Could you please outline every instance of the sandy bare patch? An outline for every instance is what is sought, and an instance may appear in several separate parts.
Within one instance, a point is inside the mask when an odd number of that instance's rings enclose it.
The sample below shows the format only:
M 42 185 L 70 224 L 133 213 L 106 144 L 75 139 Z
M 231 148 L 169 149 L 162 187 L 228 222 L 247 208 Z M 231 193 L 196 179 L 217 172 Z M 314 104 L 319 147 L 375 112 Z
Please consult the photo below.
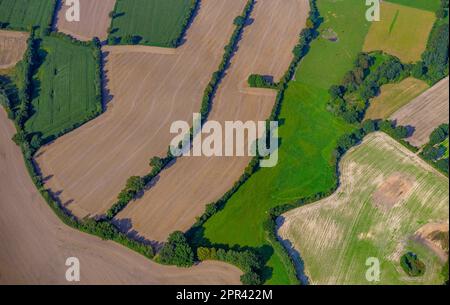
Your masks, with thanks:
M 418 241 L 424 244 L 438 256 L 442 262 L 446 262 L 448 258 L 449 248 L 449 223 L 447 222 L 445 223 L 429 223 L 422 227 L 415 233 L 413 238 Z
M 68 284 L 65 279 L 66 268 L 65 263 L 66 259 L 73 256 L 79 258 L 81 266 L 81 284 L 238 284 L 241 271 L 231 265 L 215 262 L 203 263 L 190 269 L 171 267 L 159 265 L 115 243 L 103 241 L 97 238 L 77 231 L 63 225 L 50 209 L 35 188 L 24 165 L 21 153 L 11 139 L 15 130 L 2 108 L 0 114 L 0 246 L 0 284 Z
M 429 141 L 429 136 L 433 130 L 437 128 L 441 124 L 449 122 L 449 78 L 447 77 L 403 107 L 392 115 L 391 119 L 396 120 L 398 124 L 406 126 L 413 126 L 415 129 L 413 135 L 406 140 L 413 145 L 419 147 L 425 144 Z
M 219 65 L 222 59 L 224 47 L 228 42 L 234 28 L 233 19 L 243 11 L 246 0 L 203 0 L 199 12 L 187 34 L 187 41 L 177 51 L 175 55 L 136 52 L 116 53 L 115 48 L 105 52 L 108 95 L 107 112 L 96 119 L 42 149 L 37 158 L 45 176 L 49 177 L 47 184 L 54 192 L 59 194 L 61 200 L 76 216 L 83 217 L 87 215 L 102 214 L 113 204 L 130 176 L 147 174 L 150 170 L 149 159 L 154 156 L 165 156 L 170 142 L 175 135 L 169 133 L 171 124 L 178 120 L 191 122 L 193 113 L 199 111 L 204 91 L 213 73 Z M 136 45 L 139 50 L 144 49 Z
M 387 211 L 408 197 L 412 188 L 415 182 L 410 178 L 406 176 L 399 173 L 396 173 L 386 179 L 378 188 L 373 195 L 373 201 L 376 206 L 383 211 Z
M 10 31 L 0 30 L 0 69 L 8 69 L 14 67 L 23 57 L 27 47 L 27 40 L 30 34 L 22 32 Z
M 298 35 L 305 25 L 309 10 L 309 2 L 305 0 L 258 0 L 252 14 L 253 22 L 245 30 L 237 52 L 217 93 L 209 119 L 223 123 L 227 121 L 253 121 L 266 120 L 269 116 L 275 101 L 275 95 L 259 95 L 245 94 L 241 92 L 241 84 L 246 81 L 250 74 L 272 75 L 276 82 L 283 75 L 292 59 L 292 50 L 298 40 Z M 131 221 L 134 229 L 151 240 L 164 241 L 170 233 L 176 230 L 186 230 L 195 223 L 195 218 L 203 213 L 205 205 L 218 199 L 229 190 L 242 174 L 249 162 L 249 157 L 186 157 L 178 159 L 176 163 L 161 174 L 155 186 L 145 193 L 143 198 L 130 204 L 117 218 Z
M 95 37 L 105 40 L 107 37 L 107 30 L 111 23 L 111 19 L 109 16 L 110 12 L 113 11 L 116 0 L 80 0 L 80 21 L 69 22 L 66 17 L 66 13 L 69 8 L 70 7 L 65 5 L 65 1 L 61 1 L 61 6 L 59 9 L 57 16 L 57 21 L 56 26 L 58 31 L 68 34 L 80 40 L 90 40 Z

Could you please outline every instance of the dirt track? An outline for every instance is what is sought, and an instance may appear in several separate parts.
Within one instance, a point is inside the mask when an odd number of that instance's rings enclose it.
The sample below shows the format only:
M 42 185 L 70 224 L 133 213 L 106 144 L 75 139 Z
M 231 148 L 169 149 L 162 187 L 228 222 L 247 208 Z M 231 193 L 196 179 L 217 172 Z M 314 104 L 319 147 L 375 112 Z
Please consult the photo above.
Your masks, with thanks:
M 428 142 L 431 132 L 441 124 L 449 122 L 449 78 L 447 77 L 406 105 L 392 115 L 391 119 L 396 120 L 399 125 L 412 126 L 415 128 L 413 135 L 406 140 L 416 147 L 420 147 Z
M 22 59 L 27 47 L 27 41 L 29 34 L 24 32 L 8 31 L 0 30 L 0 69 L 8 69 L 13 67 Z
M 121 246 L 111 242 L 106 242 L 94 237 L 71 229 L 62 224 L 49 208 L 36 190 L 27 172 L 20 152 L 17 146 L 10 140 L 15 131 L 13 125 L 7 118 L 4 110 L 0 109 L 0 243 L 0 284 L 68 284 L 65 280 L 65 259 L 74 256 L 80 259 L 81 284 L 210 284 L 239 284 L 240 271 L 235 267 L 218 262 L 202 264 L 190 269 L 183 269 L 158 265 L 135 253 Z
M 298 40 L 298 36 L 305 23 L 310 8 L 307 0 L 258 0 L 252 13 L 253 23 L 245 28 L 244 34 L 230 68 L 217 93 L 209 119 L 224 123 L 224 121 L 252 121 L 266 120 L 269 116 L 275 100 L 274 94 L 255 95 L 255 91 L 248 94 L 243 93 L 242 85 L 252 73 L 273 76 L 276 82 L 286 70 L 292 58 L 292 50 Z M 145 193 L 143 198 L 130 204 L 117 218 L 150 240 L 164 241 L 170 233 L 176 230 L 186 230 L 195 223 L 195 218 L 203 213 L 205 205 L 218 199 L 234 184 L 243 173 L 250 160 L 248 157 L 183 157 L 162 173 L 155 186 Z
M 149 172 L 149 159 L 156 155 L 165 156 L 170 142 L 174 136 L 170 134 L 170 125 L 177 120 L 192 121 L 192 113 L 199 111 L 204 89 L 221 61 L 224 47 L 228 42 L 234 28 L 232 20 L 242 12 L 246 0 L 203 0 L 199 12 L 187 34 L 187 41 L 173 55 L 153 54 L 148 51 L 123 53 L 123 48 L 108 47 L 105 51 L 106 55 L 106 66 L 110 99 L 107 111 L 98 118 L 42 149 L 37 159 L 45 176 L 50 177 L 47 184 L 54 192 L 58 192 L 63 203 L 76 215 L 82 217 L 88 215 L 104 213 L 113 203 L 129 177 L 135 175 L 143 175 Z
M 70 35 L 80 40 L 90 40 L 95 37 L 105 40 L 107 37 L 107 30 L 111 22 L 109 15 L 111 11 L 113 11 L 116 0 L 80 0 L 80 22 L 68 22 L 65 16 L 69 7 L 64 5 L 65 1 L 62 2 L 62 6 L 58 12 L 56 26 L 59 31 Z

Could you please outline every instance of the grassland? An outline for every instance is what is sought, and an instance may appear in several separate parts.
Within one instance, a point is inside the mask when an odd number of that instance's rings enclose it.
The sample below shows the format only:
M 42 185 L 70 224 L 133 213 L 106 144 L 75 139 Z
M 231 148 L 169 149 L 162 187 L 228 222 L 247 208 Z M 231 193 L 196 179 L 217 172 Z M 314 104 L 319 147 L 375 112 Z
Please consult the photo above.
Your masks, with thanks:
M 0 0 L 0 23 L 6 24 L 7 28 L 19 30 L 29 30 L 31 26 L 39 26 L 44 29 L 48 28 L 51 23 L 56 1 L 52 0 Z
M 428 84 L 421 80 L 410 77 L 398 83 L 389 84 L 382 86 L 380 95 L 371 100 L 369 107 L 366 114 L 366 119 L 386 119 L 402 107 L 425 91 L 425 90 L 429 88 Z
M 88 120 L 100 112 L 102 107 L 101 102 L 97 95 L 98 74 L 94 48 L 74 44 L 60 38 L 46 37 L 41 41 L 40 56 L 44 59 L 34 76 L 35 95 L 32 102 L 33 108 L 33 115 L 26 123 L 25 127 L 28 132 L 35 133 L 42 133 L 43 139 L 50 140 Z
M 446 150 L 443 156 L 444 160 L 445 158 L 449 158 L 449 139 L 447 136 L 447 139 L 441 144 Z
M 378 22 L 373 22 L 371 26 L 364 45 L 364 51 L 372 51 L 381 50 L 398 57 L 404 62 L 415 62 L 420 60 L 422 54 L 425 50 L 430 32 L 436 19 L 435 14 L 431 12 L 401 5 L 386 2 L 382 2 L 381 7 L 381 20 Z
M 387 2 L 395 3 L 398 4 L 415 8 L 420 9 L 426 10 L 432 12 L 436 12 L 440 6 L 440 0 L 388 0 Z
M 189 14 L 193 0 L 155 0 L 151 1 L 145 0 L 136 0 L 130 1 L 118 0 L 116 4 L 115 13 L 112 23 L 112 32 L 110 36 L 121 37 L 122 39 L 121 43 L 128 43 L 123 39 L 128 36 L 137 36 L 140 44 L 162 47 L 173 47 L 174 42 L 178 39 L 183 30 L 183 23 Z
M 225 208 L 204 224 L 203 238 L 214 244 L 225 244 L 231 246 L 251 247 L 259 249 L 266 259 L 267 263 L 264 273 L 267 284 L 290 284 L 286 269 L 279 255 L 265 238 L 263 223 L 267 216 L 267 211 L 272 207 L 323 191 L 327 191 L 336 186 L 335 166 L 332 153 L 339 137 L 353 129 L 353 126 L 347 124 L 327 111 L 326 105 L 329 98 L 328 89 L 332 84 L 338 83 L 347 71 L 351 69 L 356 56 L 361 50 L 369 26 L 364 17 L 365 7 L 363 2 L 354 1 L 336 2 L 332 0 L 318 1 L 319 10 L 326 19 L 320 30 L 331 28 L 339 35 L 339 42 L 334 42 L 321 38 L 313 42 L 310 52 L 302 62 L 296 75 L 296 80 L 291 82 L 285 96 L 280 116 L 282 124 L 279 131 L 282 142 L 279 153 L 279 162 L 276 167 L 262 169 L 253 175 L 226 204 Z
M 429 166 L 422 160 L 385 134 L 376 133 L 368 136 L 361 145 L 353 149 L 344 156 L 341 163 L 341 184 L 337 192 L 330 197 L 313 204 L 286 213 L 280 234 L 292 242 L 304 261 L 310 282 L 316 284 L 369 284 L 365 277 L 367 268 L 366 261 L 368 257 L 377 257 L 380 261 L 381 271 L 380 284 L 441 284 L 440 272 L 443 262 L 436 253 L 416 238 L 416 233 L 428 223 L 437 224 L 441 223 L 448 229 L 449 205 L 448 179 Z M 407 276 L 400 267 L 399 258 L 408 251 L 415 252 L 426 265 L 426 272 L 422 277 L 412 278 Z

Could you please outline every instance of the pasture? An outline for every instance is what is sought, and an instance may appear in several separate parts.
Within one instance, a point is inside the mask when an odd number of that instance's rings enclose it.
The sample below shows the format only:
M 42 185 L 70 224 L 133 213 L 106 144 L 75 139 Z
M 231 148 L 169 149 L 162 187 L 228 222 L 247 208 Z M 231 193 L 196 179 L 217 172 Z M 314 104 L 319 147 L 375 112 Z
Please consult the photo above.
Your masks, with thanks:
M 202 229 L 204 231 L 198 238 L 216 244 L 237 245 L 243 247 L 247 246 L 257 248 L 263 255 L 267 263 L 263 274 L 267 284 L 287 284 L 291 283 L 284 265 L 279 254 L 266 239 L 263 224 L 270 208 L 324 191 L 332 189 L 337 183 L 333 158 L 333 151 L 339 138 L 355 128 L 329 112 L 326 107 L 329 97 L 328 90 L 331 85 L 339 82 L 347 71 L 351 69 L 357 55 L 361 50 L 369 25 L 364 16 L 366 8 L 364 2 L 324 0 L 318 2 L 319 10 L 325 19 L 320 30 L 331 28 L 339 35 L 339 40 L 335 42 L 321 37 L 313 42 L 310 51 L 302 61 L 296 74 L 296 80 L 290 82 L 281 109 L 280 120 L 284 123 L 278 128 L 282 143 L 279 150 L 279 161 L 277 167 L 260 169 L 238 190 L 226 204 L 225 208 L 206 222 Z
M 436 19 L 435 13 L 405 6 L 391 3 L 385 1 L 381 3 L 381 20 L 371 24 L 369 33 L 366 38 L 363 49 L 367 52 L 380 50 L 390 54 L 396 56 L 406 63 L 419 61 L 424 50 L 425 51 L 429 35 Z
M 121 0 L 117 0 L 114 13 L 115 15 L 112 22 L 112 31 L 109 37 L 121 37 L 121 44 L 131 44 L 126 41 L 127 36 L 138 37 L 138 43 L 148 45 L 162 47 L 173 47 L 174 42 L 178 39 L 183 30 L 183 22 L 189 16 L 191 7 L 194 0 L 155 0 L 151 1 L 145 0 L 135 0 L 131 1 Z
M 374 98 L 370 101 L 370 105 L 366 113 L 365 119 L 386 119 L 395 112 L 418 96 L 429 88 L 428 84 L 421 80 L 410 77 L 398 83 L 389 84 L 382 86 L 380 95 Z
M 290 211 L 278 219 L 281 225 L 279 232 L 283 239 L 289 239 L 304 261 L 307 275 L 311 284 L 439 284 L 443 281 L 440 276 L 441 269 L 446 260 L 445 249 L 438 246 L 439 242 L 429 236 L 437 232 L 448 232 L 449 208 L 449 198 L 448 179 L 390 137 L 382 133 L 373 133 L 366 137 L 362 144 L 354 148 L 345 155 L 340 164 L 341 184 L 338 190 L 332 196 L 318 202 Z M 408 251 L 416 253 L 426 266 L 426 273 L 420 277 L 409 277 L 400 266 L 400 257 Z M 380 260 L 380 282 L 367 282 L 365 275 L 367 270 L 366 261 L 370 256 Z
M 49 27 L 51 23 L 56 1 L 52 0 L 0 0 L 0 23 L 4 24 L 7 28 L 11 29 L 27 31 L 30 30 L 31 26 L 40 26 L 43 30 Z
M 432 12 L 436 12 L 440 5 L 441 0 L 388 0 L 385 2 L 389 2 L 402 5 L 425 10 Z
M 33 78 L 35 92 L 32 100 L 33 114 L 25 125 L 27 132 L 34 133 L 41 133 L 44 140 L 51 140 L 76 127 L 100 113 L 102 108 L 101 101 L 97 98 L 98 74 L 96 60 L 94 54 L 95 48 L 76 45 L 64 39 L 52 37 L 44 37 L 41 42 L 40 51 L 42 62 Z

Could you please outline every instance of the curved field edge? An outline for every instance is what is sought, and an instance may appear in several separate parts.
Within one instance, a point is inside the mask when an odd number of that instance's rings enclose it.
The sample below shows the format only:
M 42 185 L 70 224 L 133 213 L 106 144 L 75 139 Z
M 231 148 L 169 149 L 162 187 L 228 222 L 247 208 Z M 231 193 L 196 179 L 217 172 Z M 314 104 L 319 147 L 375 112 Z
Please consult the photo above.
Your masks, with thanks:
M 321 37 L 313 41 L 309 53 L 302 61 L 296 75 L 296 79 L 290 82 L 284 95 L 279 119 L 282 123 L 279 131 L 281 140 L 279 164 L 275 167 L 261 169 L 252 175 L 227 201 L 225 207 L 214 215 L 196 230 L 193 243 L 201 245 L 210 245 L 237 248 L 252 248 L 258 250 L 265 262 L 263 273 L 266 284 L 298 284 L 298 279 L 292 280 L 293 267 L 282 246 L 273 238 L 272 219 L 267 219 L 271 210 L 287 202 L 295 202 L 300 199 L 335 190 L 337 183 L 335 149 L 339 138 L 356 128 L 327 112 L 326 105 L 329 98 L 328 88 L 334 83 L 340 80 L 351 67 L 356 56 L 361 51 L 369 25 L 365 18 L 365 3 L 325 1 L 317 1 L 318 8 L 324 20 L 318 32 L 331 28 L 339 35 L 339 42 L 332 42 Z
M 448 179 L 416 155 L 384 133 L 372 133 L 366 137 L 361 144 L 353 148 L 345 155 L 340 163 L 341 182 L 337 191 L 329 197 L 309 205 L 288 212 L 277 219 L 281 226 L 279 232 L 283 239 L 289 240 L 304 262 L 307 275 L 313 284 L 371 284 L 365 277 L 367 269 L 366 260 L 371 257 L 379 258 L 381 269 L 380 281 L 373 284 L 441 284 L 440 272 L 444 262 L 429 249 L 427 250 L 422 241 L 416 239 L 415 233 L 426 224 L 441 223 L 446 225 L 448 231 Z M 426 265 L 426 272 L 422 277 L 414 278 L 408 277 L 400 267 L 400 256 L 409 251 L 417 253 Z

